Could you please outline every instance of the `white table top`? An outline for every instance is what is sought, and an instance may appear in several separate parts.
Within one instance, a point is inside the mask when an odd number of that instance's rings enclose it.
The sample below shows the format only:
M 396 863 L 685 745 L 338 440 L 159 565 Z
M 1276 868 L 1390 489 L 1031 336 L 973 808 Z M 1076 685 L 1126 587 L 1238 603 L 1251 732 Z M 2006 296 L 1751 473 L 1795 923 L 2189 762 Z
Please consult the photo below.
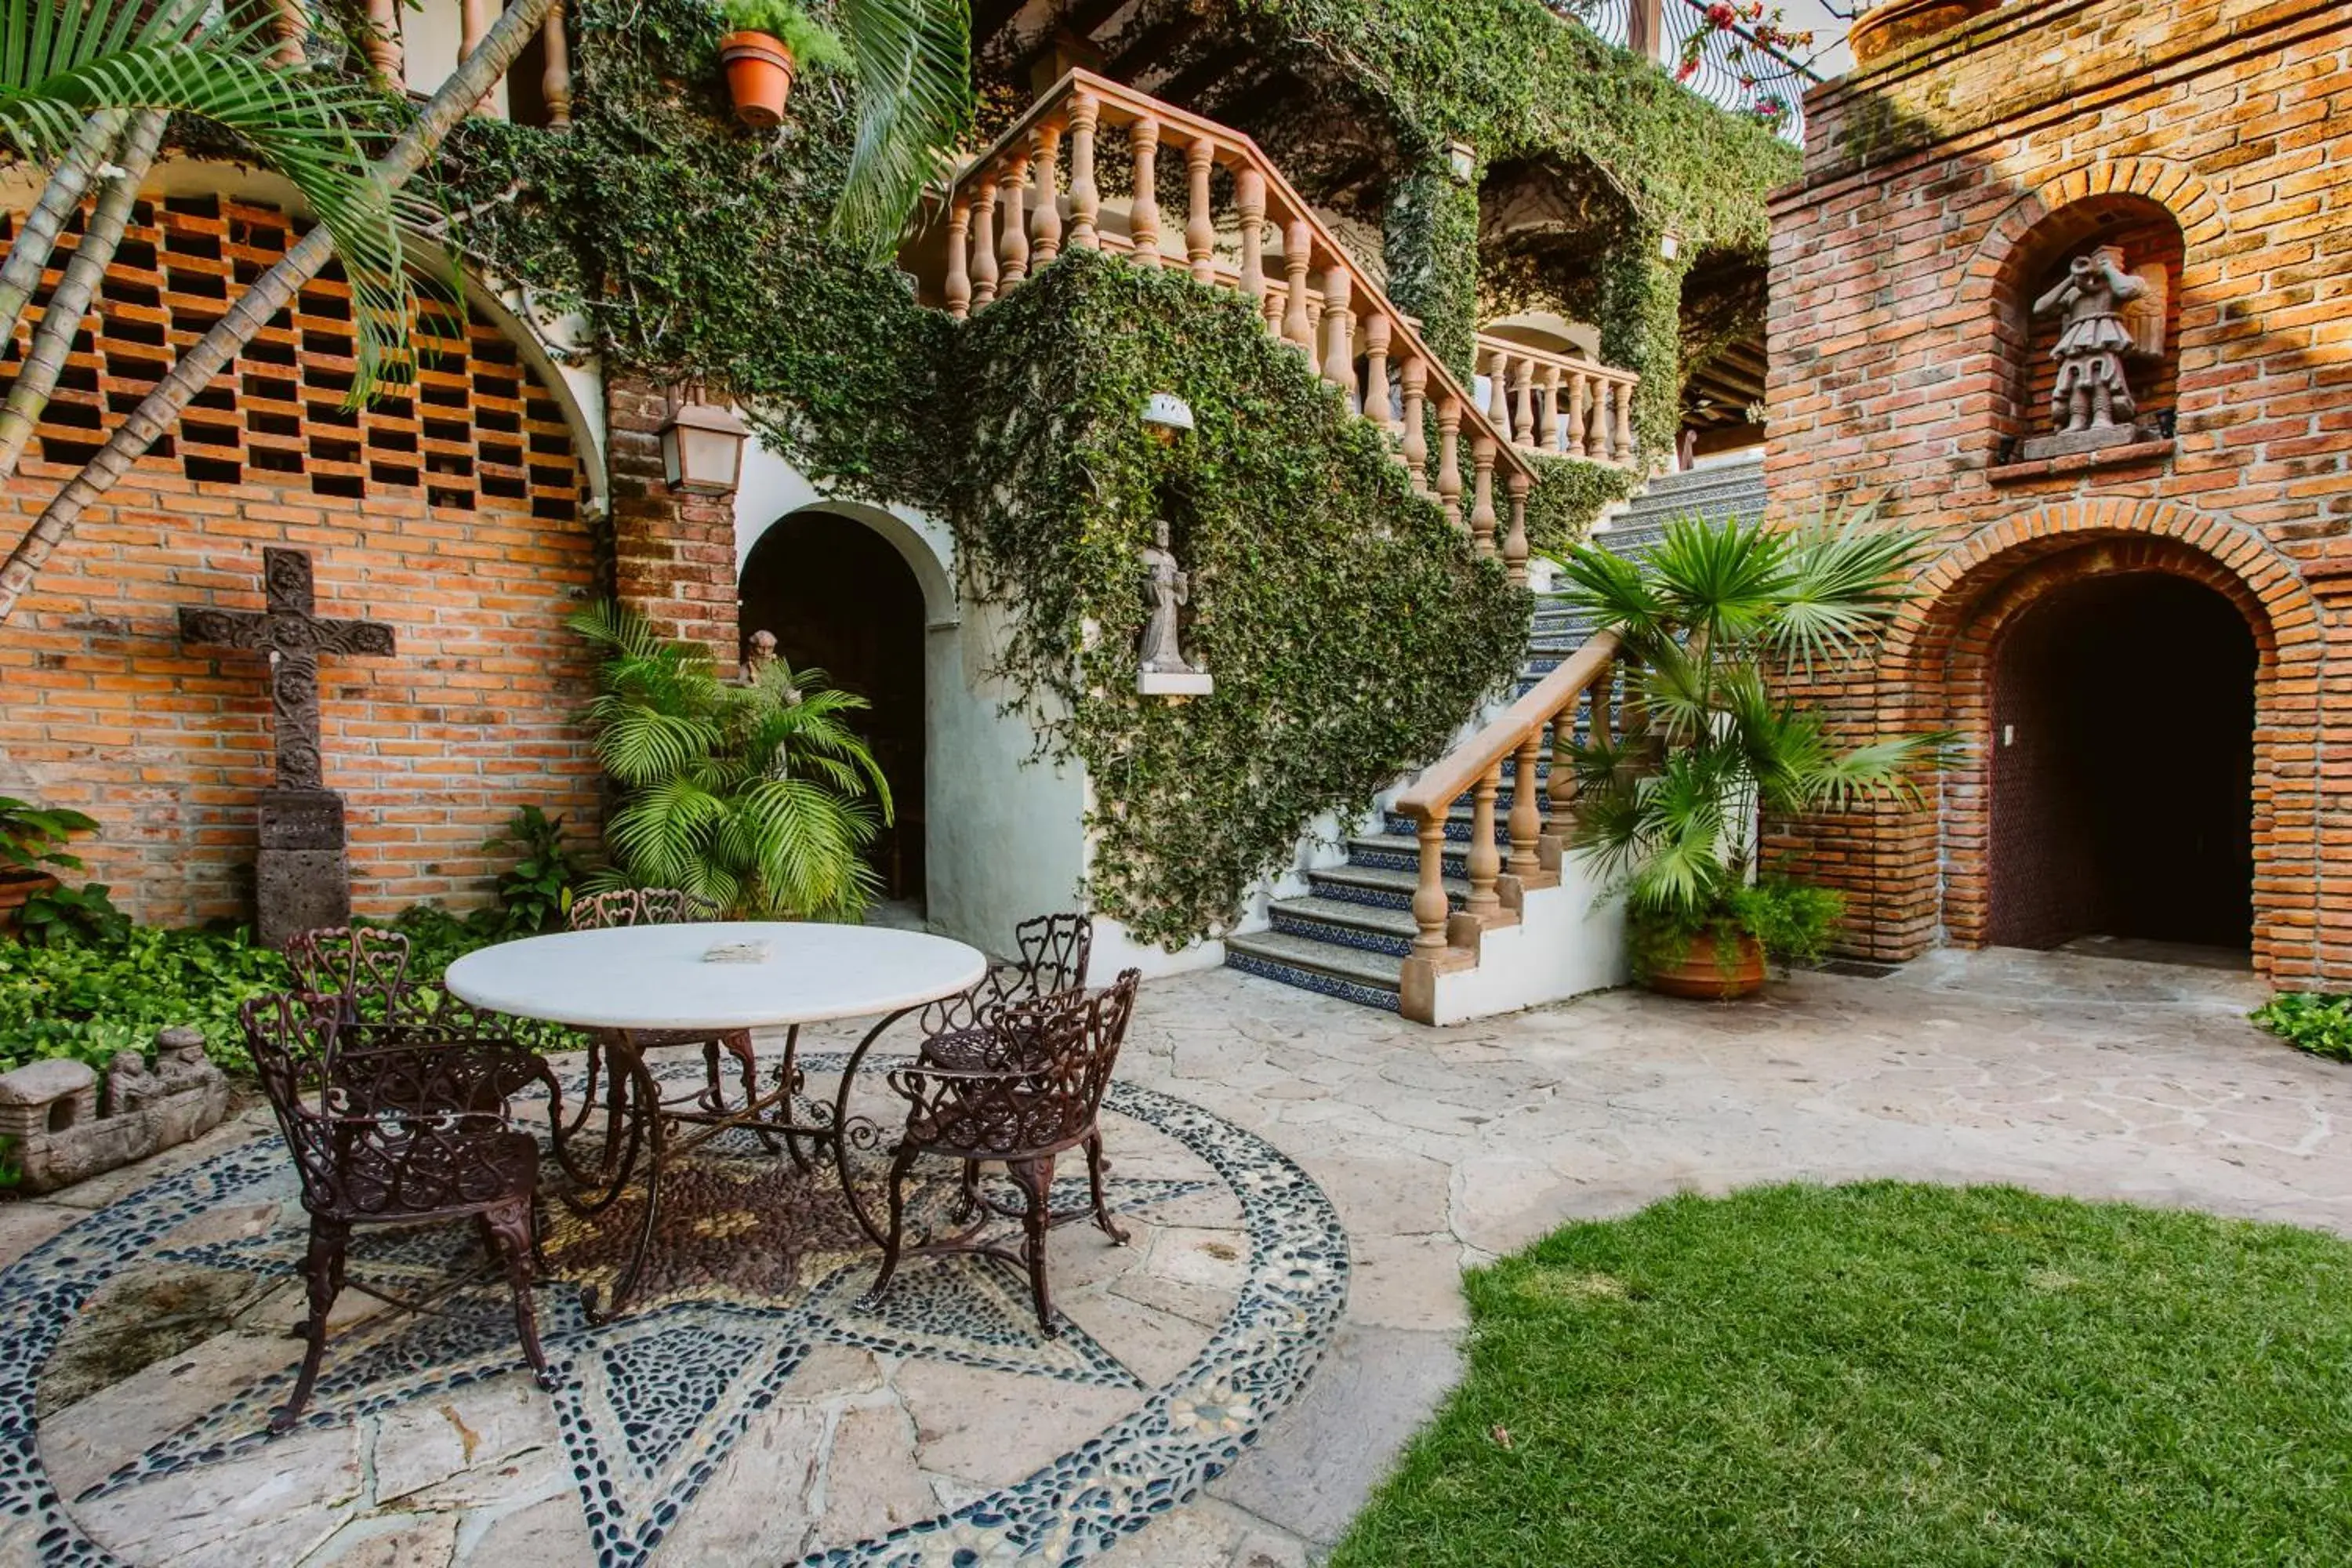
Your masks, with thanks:
M 978 949 L 949 939 L 887 928 L 819 923 L 748 921 L 647 925 L 554 934 L 494 945 L 465 955 L 448 966 L 443 984 L 466 1004 L 507 1014 L 582 1026 L 634 1029 L 725 1029 L 812 1022 L 887 1013 L 963 991 L 984 977 L 988 961 Z M 703 956 L 716 945 L 765 942 L 768 954 L 760 962 L 709 962 Z

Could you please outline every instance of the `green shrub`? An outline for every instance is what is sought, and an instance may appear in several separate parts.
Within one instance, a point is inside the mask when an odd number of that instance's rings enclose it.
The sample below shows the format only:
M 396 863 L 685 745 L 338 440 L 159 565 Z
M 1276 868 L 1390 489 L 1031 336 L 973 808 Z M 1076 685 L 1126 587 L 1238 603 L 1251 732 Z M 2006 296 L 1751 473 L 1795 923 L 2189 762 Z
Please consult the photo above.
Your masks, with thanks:
M 1704 937 L 1713 942 L 1719 968 L 1727 977 L 1737 966 L 1738 936 L 1753 937 L 1769 959 L 1783 964 L 1820 963 L 1844 911 L 1844 899 L 1838 892 L 1781 878 L 1768 878 L 1727 894 L 1719 910 L 1659 911 L 1635 907 L 1628 912 L 1629 962 L 1637 979 L 1681 965 L 1695 943 Z
M 2296 1048 L 2330 1060 L 2352 1063 L 2352 996 L 2285 992 L 2250 1014 L 2251 1020 Z

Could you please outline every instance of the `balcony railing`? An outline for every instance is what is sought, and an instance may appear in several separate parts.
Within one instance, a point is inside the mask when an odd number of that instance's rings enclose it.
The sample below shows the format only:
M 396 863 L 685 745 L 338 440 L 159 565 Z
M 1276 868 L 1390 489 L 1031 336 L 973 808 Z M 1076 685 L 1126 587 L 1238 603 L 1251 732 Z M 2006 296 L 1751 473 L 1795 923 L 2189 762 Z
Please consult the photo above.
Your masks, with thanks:
M 1631 406 L 1639 374 L 1482 332 L 1477 337 L 1478 380 L 1489 418 L 1520 451 L 1599 462 L 1629 468 L 1637 465 Z
M 1099 249 L 1149 268 L 1186 269 L 1194 279 L 1243 295 L 1267 327 L 1380 428 L 1413 484 L 1470 533 L 1481 553 L 1500 553 L 1515 577 L 1523 577 L 1528 551 L 1523 515 L 1535 468 L 1515 442 L 1509 419 L 1494 420 L 1423 342 L 1415 321 L 1398 309 L 1249 137 L 1092 72 L 1074 68 L 956 178 L 941 210 L 901 248 L 900 264 L 917 278 L 919 299 L 961 319 L 1011 292 L 1066 247 Z M 1497 511 L 1498 489 L 1507 497 L 1507 520 Z
M 1804 64 L 1760 40 L 1744 25 L 1717 29 L 1708 19 L 1705 0 L 1544 0 L 1555 13 L 1580 23 L 1607 43 L 1650 57 L 1676 76 L 1689 90 L 1725 110 L 1763 122 L 1789 142 L 1802 145 L 1804 91 L 1821 79 Z M 1681 74 L 1686 43 L 1699 39 L 1698 58 L 1687 76 Z

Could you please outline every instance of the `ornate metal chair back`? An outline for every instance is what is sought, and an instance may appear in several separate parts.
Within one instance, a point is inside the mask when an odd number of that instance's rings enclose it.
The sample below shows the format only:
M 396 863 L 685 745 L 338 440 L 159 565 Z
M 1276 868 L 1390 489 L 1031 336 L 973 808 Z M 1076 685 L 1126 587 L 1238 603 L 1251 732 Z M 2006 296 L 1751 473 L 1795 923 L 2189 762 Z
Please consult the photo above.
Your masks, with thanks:
M 576 931 L 642 925 L 672 924 L 710 920 L 716 913 L 708 903 L 678 889 L 616 889 L 575 900 L 569 912 L 569 929 Z
M 282 951 L 293 973 L 296 993 L 341 998 L 340 1016 L 351 1021 L 369 1016 L 391 1019 L 420 1011 L 420 1005 L 406 974 L 412 951 L 407 937 L 401 932 L 367 927 L 320 928 L 297 933 L 286 940 Z
M 1019 1159 L 1041 1156 L 1072 1146 L 1091 1135 L 1131 1016 L 1139 971 L 1129 970 L 1112 985 L 1094 991 L 1066 991 L 1034 1002 L 1005 1005 L 982 1026 L 997 1037 L 987 1067 L 926 1073 L 922 1067 L 892 1075 L 891 1081 L 914 1107 L 908 1129 L 917 1142 L 943 1152 L 976 1159 Z
M 1062 912 L 1030 920 L 1016 927 L 1015 934 L 1029 996 L 1041 998 L 1086 985 L 1093 933 L 1091 915 L 1082 912 Z
M 519 1044 L 493 1034 L 427 1034 L 413 1024 L 355 1023 L 343 1016 L 341 997 L 314 994 L 278 994 L 251 999 L 240 1013 L 262 1087 L 294 1157 L 310 1212 L 352 1220 L 421 1215 L 490 1203 L 516 1187 L 507 1100 L 535 1080 L 560 1096 L 555 1078 L 544 1062 Z

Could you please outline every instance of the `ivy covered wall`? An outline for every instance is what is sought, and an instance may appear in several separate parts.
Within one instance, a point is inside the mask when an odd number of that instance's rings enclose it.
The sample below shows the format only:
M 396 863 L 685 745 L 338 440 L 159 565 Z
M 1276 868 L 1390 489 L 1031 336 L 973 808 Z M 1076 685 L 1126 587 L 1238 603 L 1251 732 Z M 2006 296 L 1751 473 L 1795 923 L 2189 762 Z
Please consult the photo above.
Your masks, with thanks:
M 1402 772 L 1439 755 L 1455 727 L 1511 673 L 1525 641 L 1528 597 L 1428 500 L 1416 496 L 1378 436 L 1235 296 L 1076 251 L 972 320 L 950 359 L 962 449 L 949 509 L 970 586 L 1018 610 L 1004 668 L 1033 713 L 1053 716 L 1040 740 L 1048 752 L 1082 758 L 1097 793 L 1093 900 L 1142 938 L 1174 945 L 1230 922 L 1253 882 L 1290 862 L 1298 833 L 1319 814 L 1355 815 Z M 1214 675 L 1212 695 L 1181 703 L 1136 692 L 1138 646 L 1148 611 L 1138 558 L 1160 517 L 1170 522 L 1175 554 L 1192 574 L 1187 653 Z M 1166 391 L 1189 401 L 1197 428 L 1167 446 L 1153 441 L 1138 417 L 1148 394 Z

